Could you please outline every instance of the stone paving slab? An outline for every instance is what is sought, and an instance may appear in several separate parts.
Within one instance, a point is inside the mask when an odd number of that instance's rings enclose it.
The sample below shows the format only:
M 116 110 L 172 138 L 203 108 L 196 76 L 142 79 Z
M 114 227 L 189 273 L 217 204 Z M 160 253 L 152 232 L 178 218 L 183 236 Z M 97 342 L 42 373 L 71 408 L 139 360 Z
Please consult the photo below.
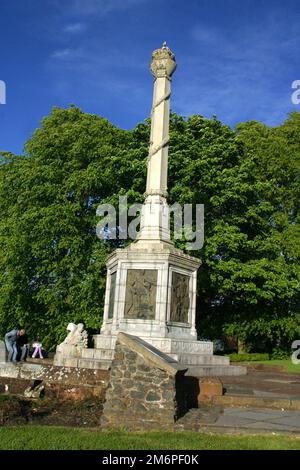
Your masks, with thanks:
M 269 432 L 300 434 L 300 411 L 285 411 L 262 408 L 241 408 L 210 406 L 201 406 L 200 408 L 191 410 L 175 424 L 175 430 L 187 430 L 199 432 L 238 433 L 271 433 Z
M 289 418 L 294 416 L 295 411 L 285 411 L 266 409 L 251 409 L 231 408 L 227 408 L 223 411 L 225 416 L 237 416 L 255 420 L 260 419 L 267 419 L 274 418 L 278 419 L 283 417 L 287 417 Z
M 300 433 L 300 431 L 298 427 L 291 426 L 278 424 L 279 423 L 277 423 L 256 422 L 250 424 L 245 428 L 247 429 L 257 431 L 257 432 L 262 431 L 267 432 L 265 431 L 282 432 L 287 432 Z
M 223 384 L 225 391 L 225 396 L 242 395 L 249 395 L 264 397 L 288 399 L 300 399 L 300 374 L 294 374 L 282 372 L 278 367 L 276 371 L 275 365 L 271 372 L 268 368 L 262 369 L 249 368 L 246 376 L 223 378 Z
M 284 411 L 265 409 L 231 409 L 225 408 L 222 415 L 218 417 L 214 424 L 217 426 L 238 427 L 261 430 L 286 431 L 300 432 L 300 411 Z

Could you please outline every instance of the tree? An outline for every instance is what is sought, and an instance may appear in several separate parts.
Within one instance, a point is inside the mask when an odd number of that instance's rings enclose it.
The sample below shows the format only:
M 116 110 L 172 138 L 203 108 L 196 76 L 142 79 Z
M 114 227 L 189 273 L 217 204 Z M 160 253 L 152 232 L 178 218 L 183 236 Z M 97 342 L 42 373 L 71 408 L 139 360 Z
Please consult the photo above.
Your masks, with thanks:
M 84 113 L 74 107 L 67 109 L 54 108 L 51 114 L 43 120 L 41 126 L 27 143 L 25 157 L 4 156 L 5 160 L 1 166 L 1 177 L 0 190 L 2 215 L 0 230 L 1 249 L 0 314 L 1 329 L 3 333 L 17 323 L 26 325 L 31 336 L 41 334 L 45 343 L 52 348 L 65 334 L 66 325 L 71 321 L 75 322 L 82 321 L 89 327 L 99 329 L 103 310 L 106 273 L 105 258 L 114 247 L 112 243 L 101 242 L 96 236 L 96 208 L 100 202 L 107 202 L 132 184 L 136 164 L 134 152 L 127 151 L 130 145 L 129 133 L 116 128 L 104 119 Z
M 169 185 L 169 203 L 202 203 L 205 207 L 205 242 L 202 249 L 191 253 L 202 258 L 198 286 L 198 326 L 200 336 L 212 338 L 234 334 L 249 349 L 261 346 L 270 350 L 276 346 L 287 350 L 292 340 L 299 338 L 300 250 L 299 204 L 300 180 L 300 114 L 294 113 L 280 127 L 271 128 L 256 122 L 240 124 L 234 130 L 214 118 L 208 119 L 198 115 L 186 119 L 172 113 L 170 132 Z M 104 119 L 84 113 L 75 107 L 67 109 L 54 108 L 26 145 L 25 156 L 18 157 L 5 152 L 0 167 L 0 206 L 2 215 L 0 225 L 0 328 L 3 333 L 17 323 L 27 325 L 31 335 L 41 334 L 51 348 L 62 339 L 68 322 L 84 321 L 87 327 L 99 329 L 102 316 L 106 275 L 105 258 L 120 243 L 115 240 L 100 241 L 94 234 L 97 222 L 96 209 L 99 203 L 110 202 L 117 208 L 119 195 L 127 195 L 129 202 L 142 202 L 146 176 L 146 163 L 150 131 L 150 119 L 129 132 L 118 129 Z M 176 240 L 178 247 L 185 249 L 185 242 Z

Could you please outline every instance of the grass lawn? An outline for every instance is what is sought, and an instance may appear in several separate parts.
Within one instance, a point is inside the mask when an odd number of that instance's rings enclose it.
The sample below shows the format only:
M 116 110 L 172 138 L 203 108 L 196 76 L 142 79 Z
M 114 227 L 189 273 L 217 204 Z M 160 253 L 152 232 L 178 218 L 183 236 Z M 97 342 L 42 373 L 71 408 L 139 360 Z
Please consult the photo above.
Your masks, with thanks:
M 256 361 L 244 363 L 247 364 L 252 365 L 256 364 L 275 365 L 281 366 L 285 372 L 294 373 L 299 373 L 300 375 L 300 364 L 293 364 L 290 358 L 286 359 L 274 359 L 263 361 Z
M 131 433 L 120 431 L 102 432 L 98 430 L 45 426 L 26 425 L 28 426 L 4 427 L 0 428 L 0 450 L 7 450 L 230 450 L 276 450 L 300 450 L 300 437 L 277 435 L 217 435 L 189 432 L 167 432 Z

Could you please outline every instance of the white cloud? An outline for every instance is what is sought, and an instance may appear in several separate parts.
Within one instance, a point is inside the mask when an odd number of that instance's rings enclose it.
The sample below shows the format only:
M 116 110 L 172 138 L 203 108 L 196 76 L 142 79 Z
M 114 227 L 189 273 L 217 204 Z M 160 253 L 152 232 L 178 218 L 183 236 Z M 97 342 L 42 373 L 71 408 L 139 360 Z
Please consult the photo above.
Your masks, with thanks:
M 271 15 L 268 19 L 251 25 L 229 30 L 212 27 L 203 24 L 195 26 L 190 32 L 190 36 L 194 43 L 195 48 L 189 57 L 184 57 L 181 65 L 182 73 L 178 78 L 174 96 L 174 111 L 187 115 L 198 113 L 208 116 L 215 114 L 223 121 L 233 123 L 244 120 L 253 119 L 260 120 L 270 125 L 278 124 L 291 109 L 290 96 L 290 84 L 294 77 L 287 81 L 289 67 L 287 59 L 295 53 L 298 35 L 298 31 L 292 31 L 287 27 L 282 27 L 282 20 Z
M 83 46 L 57 49 L 50 54 L 50 61 L 48 64 L 53 67 L 58 66 L 61 68 L 71 69 L 77 72 L 80 71 L 94 74 L 95 70 L 98 73 L 115 72 L 116 70 L 127 71 L 131 69 L 147 70 L 148 66 L 148 61 L 142 56 L 138 61 L 135 53 L 130 49 L 125 52 L 121 52 L 118 48 L 112 47 L 108 50 L 104 50 L 104 53 L 100 54 L 96 43 L 93 47 L 89 44 Z
M 58 8 L 64 11 L 64 13 L 68 12 L 73 15 L 87 16 L 96 15 L 101 17 L 109 14 L 112 12 L 120 10 L 125 10 L 131 8 L 135 6 L 139 6 L 143 3 L 149 0 L 84 0 L 71 0 L 67 3 L 60 0 L 55 3 Z
M 71 61 L 79 59 L 84 55 L 83 51 L 80 49 L 65 48 L 63 49 L 59 49 L 54 51 L 51 55 L 51 59 L 53 59 L 61 61 Z
M 63 32 L 70 34 L 78 34 L 85 31 L 86 29 L 86 25 L 87 24 L 78 22 L 76 23 L 71 23 L 65 26 L 63 30 Z

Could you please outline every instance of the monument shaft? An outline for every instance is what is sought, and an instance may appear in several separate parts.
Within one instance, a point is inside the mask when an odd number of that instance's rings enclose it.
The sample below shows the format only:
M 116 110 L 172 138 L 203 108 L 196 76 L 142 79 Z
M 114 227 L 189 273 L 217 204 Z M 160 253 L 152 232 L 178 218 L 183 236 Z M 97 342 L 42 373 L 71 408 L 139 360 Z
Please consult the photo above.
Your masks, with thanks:
M 145 240 L 160 241 L 158 240 L 170 241 L 169 222 L 169 210 L 166 199 L 167 193 L 168 161 L 169 130 L 170 112 L 171 77 L 176 68 L 176 64 L 174 55 L 164 42 L 163 47 L 153 52 L 152 56 L 151 69 L 154 79 L 153 102 L 151 116 L 151 130 L 147 171 L 146 198 L 142 211 L 141 228 L 139 236 L 139 240 Z
M 154 85 L 153 106 L 151 116 L 151 128 L 150 145 L 148 161 L 147 183 L 146 192 L 147 195 L 157 194 L 166 197 L 167 195 L 167 179 L 168 157 L 169 131 L 170 99 L 171 92 L 170 79 L 166 77 L 160 77 L 155 79 Z

